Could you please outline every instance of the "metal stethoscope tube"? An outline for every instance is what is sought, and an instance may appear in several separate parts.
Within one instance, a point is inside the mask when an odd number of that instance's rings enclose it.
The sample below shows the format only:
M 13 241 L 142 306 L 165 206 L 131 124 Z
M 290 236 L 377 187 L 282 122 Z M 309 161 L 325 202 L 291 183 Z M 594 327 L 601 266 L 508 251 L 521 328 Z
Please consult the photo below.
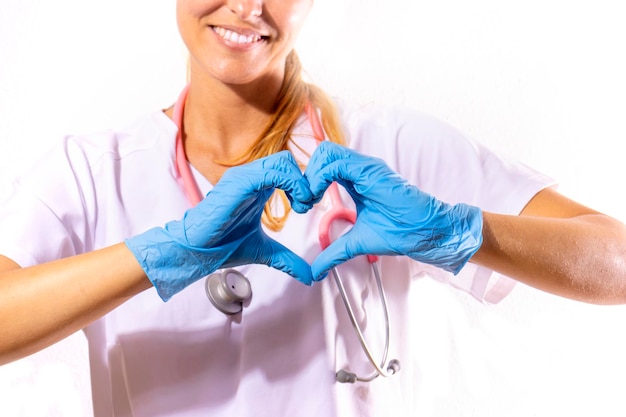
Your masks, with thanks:
M 341 369 L 336 372 L 336 380 L 342 383 L 369 382 L 380 376 L 388 377 L 393 375 L 400 370 L 400 362 L 396 359 L 392 359 L 387 363 L 390 335 L 390 322 L 387 301 L 379 272 L 378 263 L 375 261 L 370 264 L 374 274 L 383 310 L 385 325 L 385 343 L 383 353 L 379 364 L 376 360 L 366 341 L 362 331 L 358 323 L 351 304 L 347 296 L 344 285 L 337 268 L 333 268 L 331 272 L 336 283 L 340 294 L 344 303 L 348 315 L 364 352 L 375 369 L 369 376 L 360 376 L 346 369 Z

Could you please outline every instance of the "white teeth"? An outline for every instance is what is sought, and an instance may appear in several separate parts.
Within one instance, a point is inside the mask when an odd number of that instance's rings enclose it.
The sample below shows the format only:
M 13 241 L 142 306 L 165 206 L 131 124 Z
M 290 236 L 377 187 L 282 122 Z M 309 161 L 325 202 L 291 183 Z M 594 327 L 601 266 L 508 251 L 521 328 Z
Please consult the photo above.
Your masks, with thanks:
M 252 34 L 253 35 L 244 35 L 219 27 L 213 27 L 214 32 L 224 39 L 234 43 L 241 44 L 250 44 L 261 40 L 261 36 Z

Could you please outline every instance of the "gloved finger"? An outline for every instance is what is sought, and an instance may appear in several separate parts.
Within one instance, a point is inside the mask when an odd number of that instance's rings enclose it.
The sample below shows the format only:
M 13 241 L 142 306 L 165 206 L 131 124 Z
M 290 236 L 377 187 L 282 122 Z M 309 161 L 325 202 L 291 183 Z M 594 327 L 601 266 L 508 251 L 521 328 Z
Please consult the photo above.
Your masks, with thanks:
M 263 164 L 265 169 L 269 169 L 272 171 L 266 172 L 270 176 L 263 186 L 267 189 L 270 188 L 277 188 L 283 190 L 293 210 L 298 213 L 305 213 L 311 209 L 313 205 L 312 201 L 313 197 L 308 182 L 303 175 L 299 166 L 290 152 L 283 151 L 269 157 Z
M 305 202 L 297 200 L 293 200 L 295 199 L 288 193 L 284 193 L 287 198 L 292 209 L 297 213 L 303 214 L 308 212 L 312 208 L 315 203 L 311 201 L 307 201 Z
M 344 160 L 350 158 L 354 152 L 350 149 L 341 145 L 327 141 L 322 141 L 313 152 L 305 170 L 305 173 L 315 173 L 325 165 L 333 162 L 337 160 Z
M 300 168 L 292 154 L 287 151 L 282 151 L 259 160 L 261 174 L 267 174 L 263 182 L 259 184 L 261 189 L 276 188 L 283 190 L 296 210 L 304 210 L 307 204 L 312 198 L 308 182 L 304 177 Z
M 323 142 L 312 156 L 310 163 L 305 172 L 305 176 L 309 182 L 311 191 L 316 198 L 322 195 L 331 182 L 335 181 L 340 184 L 352 195 L 353 199 L 358 195 L 383 201 L 389 195 L 396 192 L 405 193 L 407 184 L 405 179 L 390 168 L 382 159 L 364 155 L 336 144 Z
M 365 253 L 359 246 L 354 239 L 353 234 L 351 230 L 334 241 L 318 255 L 311 265 L 311 271 L 314 281 L 318 281 L 324 278 L 328 272 L 333 268 L 357 256 L 365 254 Z
M 229 192 L 243 197 L 259 191 L 276 188 L 280 188 L 297 201 L 308 201 L 311 197 L 308 183 L 304 178 L 300 169 L 291 153 L 287 151 L 282 151 L 277 153 L 240 166 L 233 167 L 227 170 L 214 189 L 228 194 Z
M 325 141 L 319 144 L 313 153 L 304 172 L 304 176 L 309 183 L 310 188 L 316 202 L 320 200 L 328 187 L 335 179 L 332 175 L 321 175 L 327 165 L 332 164 L 336 161 L 344 161 L 350 156 L 348 149 L 333 143 Z
M 314 204 L 312 201 L 307 202 L 305 203 L 295 200 L 292 199 L 288 196 L 292 209 L 297 213 L 302 214 L 306 213 L 310 210 L 311 210 Z
M 275 170 L 270 168 L 265 170 L 248 169 L 241 173 L 224 178 L 217 185 L 207 196 L 201 204 L 206 207 L 206 213 L 193 213 L 197 216 L 209 216 L 213 218 L 220 218 L 229 219 L 230 223 L 237 223 L 237 219 L 242 218 L 250 219 L 250 215 L 260 216 L 265 204 L 272 194 L 273 189 L 280 189 L 284 191 L 291 202 L 301 212 L 308 210 L 308 203 L 300 203 L 300 201 L 310 201 L 311 195 L 308 184 L 299 171 L 295 174 L 287 173 L 282 170 Z
M 312 194 L 309 188 L 308 182 L 304 179 L 299 171 L 296 173 L 289 173 L 278 170 L 268 170 L 261 173 L 257 173 L 257 179 L 256 190 L 259 191 L 273 189 L 281 189 L 286 193 L 290 201 L 304 204 L 312 199 Z

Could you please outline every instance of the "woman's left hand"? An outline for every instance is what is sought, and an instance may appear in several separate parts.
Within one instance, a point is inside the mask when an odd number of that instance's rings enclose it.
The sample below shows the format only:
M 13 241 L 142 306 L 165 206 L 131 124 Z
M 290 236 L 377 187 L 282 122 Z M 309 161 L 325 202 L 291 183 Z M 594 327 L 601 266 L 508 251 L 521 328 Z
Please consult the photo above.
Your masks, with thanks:
M 345 188 L 356 204 L 357 218 L 353 228 L 333 242 L 318 257 L 311 266 L 313 276 L 316 281 L 323 278 L 328 270 L 358 255 L 406 255 L 418 261 L 431 264 L 457 274 L 482 244 L 482 213 L 479 208 L 463 204 L 449 205 L 411 185 L 388 167 L 382 160 L 362 155 L 352 150 L 330 142 L 322 142 L 314 152 L 305 171 L 315 201 L 319 201 L 330 184 L 335 181 Z

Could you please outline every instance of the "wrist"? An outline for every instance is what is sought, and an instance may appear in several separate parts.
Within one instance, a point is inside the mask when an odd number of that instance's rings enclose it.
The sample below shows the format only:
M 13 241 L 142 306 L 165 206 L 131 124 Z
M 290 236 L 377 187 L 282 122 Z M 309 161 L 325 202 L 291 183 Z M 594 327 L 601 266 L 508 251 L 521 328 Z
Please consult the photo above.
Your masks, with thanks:
M 455 205 L 441 203 L 427 223 L 420 226 L 422 238 L 424 239 L 409 256 L 419 261 L 431 264 L 454 274 L 458 274 L 466 264 L 479 249 L 483 240 L 483 213 L 478 207 L 460 203 Z
M 190 247 L 177 239 L 164 228 L 156 227 L 136 236 L 127 239 L 123 241 L 132 253 L 161 298 L 166 301 L 192 283 L 218 269 L 219 262 L 214 250 Z

